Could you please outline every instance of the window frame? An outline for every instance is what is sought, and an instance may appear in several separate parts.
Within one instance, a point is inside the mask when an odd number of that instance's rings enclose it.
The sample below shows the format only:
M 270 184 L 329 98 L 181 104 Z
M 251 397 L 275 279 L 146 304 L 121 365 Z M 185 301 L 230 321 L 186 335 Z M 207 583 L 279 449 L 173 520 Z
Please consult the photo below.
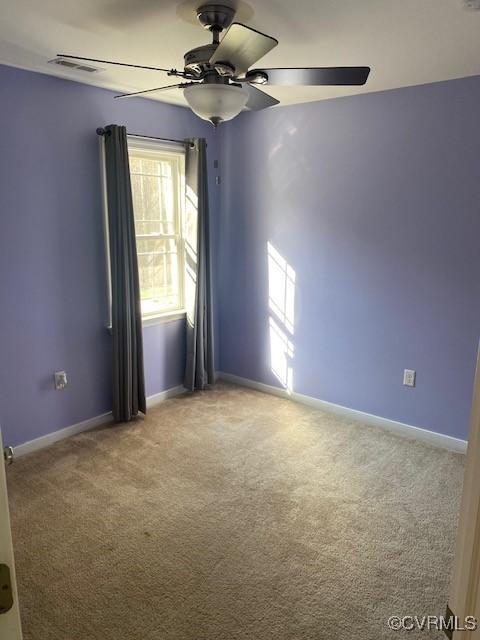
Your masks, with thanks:
M 129 153 L 135 150 L 153 155 L 170 156 L 175 160 L 175 184 L 176 215 L 175 226 L 176 233 L 170 234 L 158 234 L 158 238 L 172 239 L 176 241 L 178 254 L 179 292 L 180 305 L 175 308 L 149 314 L 142 313 L 142 326 L 148 326 L 177 320 L 185 317 L 186 313 L 185 302 L 185 219 L 185 148 L 183 144 L 137 136 L 131 136 L 127 135 L 127 141 Z M 110 331 L 112 324 L 111 313 L 112 297 L 110 263 L 110 254 L 108 224 L 108 203 L 107 199 L 104 138 L 100 137 L 100 159 L 103 202 L 103 217 L 105 240 L 108 300 L 107 319 L 107 327 Z

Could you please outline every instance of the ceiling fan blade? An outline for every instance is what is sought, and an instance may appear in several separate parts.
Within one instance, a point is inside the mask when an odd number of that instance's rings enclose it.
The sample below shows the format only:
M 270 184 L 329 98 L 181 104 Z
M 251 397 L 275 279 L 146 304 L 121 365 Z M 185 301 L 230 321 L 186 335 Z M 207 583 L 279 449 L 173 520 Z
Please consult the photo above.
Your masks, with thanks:
M 197 83 L 181 83 L 177 84 L 139 91 L 131 93 L 122 94 L 114 96 L 114 98 L 127 98 L 144 94 L 149 93 L 165 90 L 179 88 L 184 88 L 192 85 Z
M 57 56 L 63 58 L 83 61 L 94 62 L 102 64 L 106 64 L 120 66 L 142 69 L 157 71 L 161 71 L 169 73 L 177 71 L 173 69 L 166 69 L 147 66 L 124 63 L 104 60 L 89 58 L 82 57 L 64 54 L 59 53 Z M 171 75 L 175 75 L 174 73 Z
M 235 66 L 235 75 L 238 76 L 244 74 L 252 64 L 256 62 L 277 45 L 278 41 L 274 38 L 239 23 L 233 23 L 226 32 L 215 52 L 210 59 L 210 64 L 221 63 L 219 62 L 228 63 Z
M 317 85 L 321 86 L 338 85 L 365 85 L 370 71 L 370 67 L 337 67 L 313 68 L 287 68 L 257 69 L 249 71 L 246 75 L 246 79 L 252 77 L 256 74 L 266 74 L 269 85 L 303 85 L 312 86 Z
M 260 110 L 279 104 L 279 100 L 278 100 L 257 88 L 249 83 L 246 83 L 242 85 L 243 90 L 247 92 L 248 98 L 245 108 L 249 110 L 256 111 Z

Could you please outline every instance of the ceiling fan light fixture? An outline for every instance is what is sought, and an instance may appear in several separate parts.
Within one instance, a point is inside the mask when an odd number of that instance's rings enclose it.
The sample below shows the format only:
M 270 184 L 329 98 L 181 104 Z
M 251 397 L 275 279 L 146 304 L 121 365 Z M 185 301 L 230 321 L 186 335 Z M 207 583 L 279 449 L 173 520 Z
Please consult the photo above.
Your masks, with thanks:
M 184 88 L 184 96 L 193 112 L 202 119 L 210 121 L 216 126 L 220 122 L 230 120 L 239 114 L 245 106 L 248 98 L 247 94 L 241 87 L 229 84 L 197 84 Z

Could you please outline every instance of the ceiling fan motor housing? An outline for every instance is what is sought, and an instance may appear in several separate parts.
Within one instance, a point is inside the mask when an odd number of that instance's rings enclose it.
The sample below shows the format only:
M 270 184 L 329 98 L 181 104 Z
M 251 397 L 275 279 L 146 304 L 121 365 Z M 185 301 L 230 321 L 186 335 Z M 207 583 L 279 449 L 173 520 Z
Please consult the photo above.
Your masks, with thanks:
M 209 61 L 219 44 L 212 43 L 198 47 L 197 47 L 187 52 L 184 56 L 184 63 L 185 71 L 191 73 L 196 76 L 201 76 L 212 68 Z
M 215 43 L 198 47 L 187 52 L 184 56 L 184 70 L 192 74 L 200 79 L 210 72 L 216 72 L 221 78 L 232 78 L 235 74 L 235 67 L 227 62 L 217 62 L 212 66 L 209 61 L 219 44 Z

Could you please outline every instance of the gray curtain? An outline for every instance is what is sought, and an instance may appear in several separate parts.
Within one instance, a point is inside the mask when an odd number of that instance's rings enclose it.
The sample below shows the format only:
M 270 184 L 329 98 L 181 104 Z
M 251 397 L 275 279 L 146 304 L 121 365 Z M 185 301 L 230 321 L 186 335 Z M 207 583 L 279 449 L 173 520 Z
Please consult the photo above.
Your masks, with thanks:
M 139 411 L 146 412 L 143 358 L 142 323 L 140 301 L 140 293 L 134 219 L 129 166 L 126 127 L 111 125 L 105 128 L 105 156 L 107 189 L 112 297 L 113 381 L 113 416 L 116 421 L 128 421 L 134 418 Z
M 186 365 L 184 385 L 190 391 L 204 389 L 206 385 L 214 383 L 214 357 L 211 273 L 211 240 L 210 235 L 206 143 L 204 139 L 186 140 L 186 276 L 185 289 L 187 316 L 186 355 Z

